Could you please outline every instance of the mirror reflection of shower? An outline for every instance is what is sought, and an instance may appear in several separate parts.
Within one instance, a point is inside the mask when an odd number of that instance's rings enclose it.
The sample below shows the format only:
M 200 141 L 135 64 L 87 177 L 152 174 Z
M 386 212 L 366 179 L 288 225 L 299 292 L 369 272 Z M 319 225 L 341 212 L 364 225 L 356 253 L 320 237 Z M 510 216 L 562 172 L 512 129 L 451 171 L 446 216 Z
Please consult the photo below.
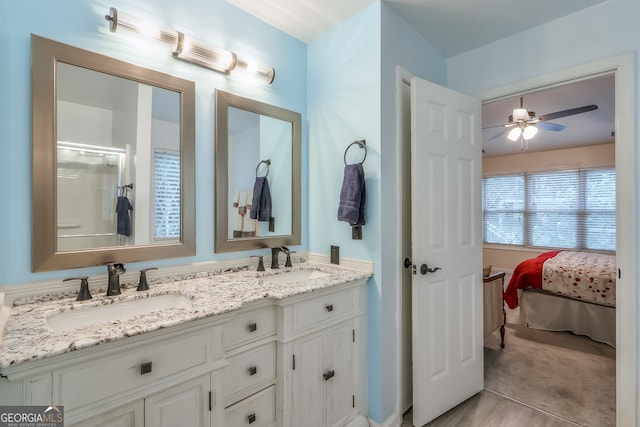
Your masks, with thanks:
M 130 197 L 133 192 L 125 186 L 129 183 L 124 183 L 126 169 L 125 165 L 126 153 L 122 148 L 82 144 L 58 141 L 57 150 L 57 251 L 64 251 L 103 247 L 128 245 L 129 237 L 119 234 L 116 207 L 119 197 L 127 192 Z

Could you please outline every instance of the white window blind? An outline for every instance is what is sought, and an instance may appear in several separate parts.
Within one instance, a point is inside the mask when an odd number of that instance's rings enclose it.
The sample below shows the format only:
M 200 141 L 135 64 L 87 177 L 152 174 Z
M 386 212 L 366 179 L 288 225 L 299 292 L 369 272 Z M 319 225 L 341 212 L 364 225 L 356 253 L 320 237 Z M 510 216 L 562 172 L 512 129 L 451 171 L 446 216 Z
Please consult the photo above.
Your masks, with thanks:
M 155 149 L 154 154 L 154 237 L 156 240 L 171 239 L 180 239 L 180 156 L 178 152 L 172 151 Z
M 500 243 L 518 245 L 524 245 L 524 239 L 525 176 L 521 174 L 485 178 L 483 183 L 484 227 L 484 241 L 490 243 Z
M 483 178 L 484 230 L 484 242 L 567 249 L 615 250 L 616 221 L 615 214 L 615 168 L 596 169 L 538 173 L 489 177 Z

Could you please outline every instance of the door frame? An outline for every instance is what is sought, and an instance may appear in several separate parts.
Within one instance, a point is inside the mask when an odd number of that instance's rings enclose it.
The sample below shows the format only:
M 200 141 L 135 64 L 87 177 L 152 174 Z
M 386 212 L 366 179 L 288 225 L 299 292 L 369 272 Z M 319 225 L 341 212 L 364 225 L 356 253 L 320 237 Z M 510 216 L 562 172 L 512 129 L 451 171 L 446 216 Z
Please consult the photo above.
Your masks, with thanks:
M 636 389 L 638 372 L 638 340 L 637 297 L 636 284 L 640 282 L 635 262 L 637 258 L 636 247 L 636 223 L 637 213 L 636 200 L 640 200 L 638 193 L 639 188 L 634 179 L 636 167 L 640 164 L 635 148 L 635 99 L 636 95 L 635 74 L 635 55 L 631 52 L 564 69 L 471 95 L 486 103 L 508 98 L 605 74 L 615 74 L 615 123 L 616 147 L 615 151 L 616 175 L 624 179 L 616 179 L 616 194 L 626 197 L 616 197 L 616 216 L 617 230 L 625 230 L 617 233 L 616 260 L 620 275 L 616 288 L 616 340 L 617 344 L 616 359 L 616 413 L 617 425 L 636 425 L 638 420 L 639 395 Z M 403 307 L 402 294 L 402 272 L 398 271 L 396 279 L 397 287 L 397 328 L 398 332 L 397 371 L 398 383 L 396 405 L 397 419 L 402 420 L 403 360 L 401 312 Z M 402 170 L 402 119 L 404 112 L 402 106 L 402 90 L 403 80 L 409 81 L 413 75 L 398 65 L 396 69 L 396 103 L 397 107 L 396 126 L 397 171 Z M 402 258 L 402 245 L 398 245 L 397 260 Z M 398 206 L 401 206 L 403 192 L 398 190 Z M 401 236 L 402 224 L 397 225 L 398 236 Z

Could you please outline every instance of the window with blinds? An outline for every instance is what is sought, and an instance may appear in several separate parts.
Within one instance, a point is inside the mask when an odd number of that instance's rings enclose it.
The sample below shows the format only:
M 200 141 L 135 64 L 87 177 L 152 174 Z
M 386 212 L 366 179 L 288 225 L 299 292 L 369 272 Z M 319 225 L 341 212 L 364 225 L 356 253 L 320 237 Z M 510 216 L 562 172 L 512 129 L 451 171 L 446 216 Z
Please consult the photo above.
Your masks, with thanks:
M 154 153 L 154 240 L 179 239 L 180 237 L 180 152 L 156 149 Z
M 483 179 L 484 242 L 493 243 L 565 249 L 615 250 L 616 232 L 616 219 L 615 168 L 606 168 L 555 172 L 529 173 L 487 177 Z

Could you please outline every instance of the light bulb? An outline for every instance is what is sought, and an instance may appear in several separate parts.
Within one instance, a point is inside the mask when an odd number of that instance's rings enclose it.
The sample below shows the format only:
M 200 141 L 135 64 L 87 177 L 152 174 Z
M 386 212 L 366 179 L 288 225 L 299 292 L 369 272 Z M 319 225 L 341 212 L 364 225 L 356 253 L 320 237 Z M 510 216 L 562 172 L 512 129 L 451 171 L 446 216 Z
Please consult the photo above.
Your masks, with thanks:
M 538 130 L 536 126 L 527 126 L 524 128 L 523 135 L 524 140 L 528 140 L 532 138 L 537 134 Z
M 522 132 L 522 129 L 519 127 L 515 127 L 508 133 L 507 137 L 512 141 L 517 141 L 520 136 Z

